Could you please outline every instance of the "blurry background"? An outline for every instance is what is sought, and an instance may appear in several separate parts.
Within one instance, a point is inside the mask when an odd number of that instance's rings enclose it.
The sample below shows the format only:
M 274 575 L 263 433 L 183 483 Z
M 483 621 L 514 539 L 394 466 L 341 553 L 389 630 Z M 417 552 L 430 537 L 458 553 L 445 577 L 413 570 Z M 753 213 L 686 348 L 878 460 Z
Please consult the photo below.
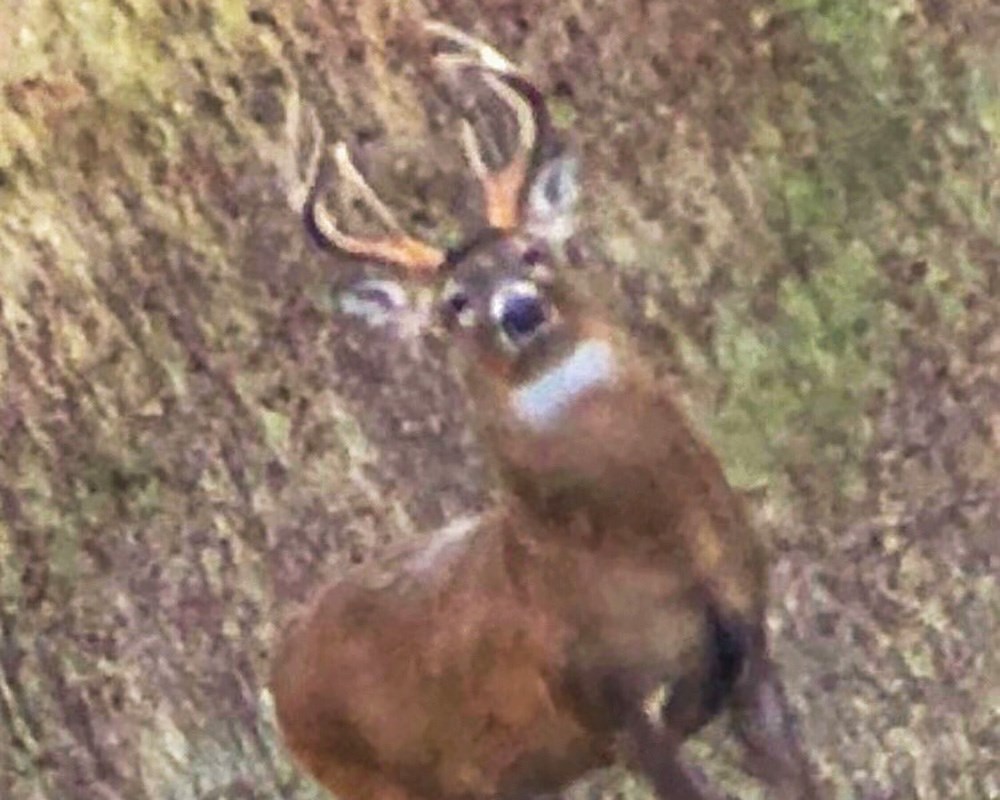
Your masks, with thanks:
M 402 343 L 338 314 L 332 293 L 361 273 L 312 247 L 284 199 L 274 165 L 291 96 L 315 105 L 329 137 L 353 143 L 373 181 L 415 231 L 451 242 L 465 174 L 455 142 L 456 111 L 429 70 L 417 23 L 428 16 L 448 20 L 498 45 L 539 80 L 559 124 L 574 131 L 586 157 L 585 240 L 613 266 L 616 308 L 683 392 L 775 547 L 775 644 L 810 746 L 835 799 L 1000 797 L 998 541 L 1000 537 L 1000 207 L 1000 8 L 988 0 L 566 0 L 244 2 L 230 0 L 4 0 L 0 41 L 0 797 L 96 800 L 317 797 L 275 744 L 263 680 L 278 620 L 322 578 L 488 501 L 490 485 L 466 426 L 467 412 L 439 342 Z M 738 773 L 716 730 L 692 749 L 739 798 L 760 796 Z M 612 774 L 596 784 L 606 794 L 641 795 L 638 785 Z

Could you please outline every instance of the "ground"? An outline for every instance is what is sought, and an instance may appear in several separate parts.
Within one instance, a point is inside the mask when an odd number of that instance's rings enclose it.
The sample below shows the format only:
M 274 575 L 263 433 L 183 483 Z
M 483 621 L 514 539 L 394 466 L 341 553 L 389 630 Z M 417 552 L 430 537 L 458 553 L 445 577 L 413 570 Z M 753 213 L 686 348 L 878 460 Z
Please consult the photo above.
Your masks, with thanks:
M 322 578 L 488 502 L 492 485 L 467 425 L 468 412 L 440 341 L 401 342 L 338 313 L 336 294 L 365 270 L 316 250 L 289 209 L 276 165 L 284 119 L 297 93 L 316 110 L 329 137 L 354 143 L 375 183 L 420 234 L 451 242 L 465 179 L 455 144 L 455 111 L 427 66 L 418 21 L 444 18 L 496 43 L 535 76 L 585 156 L 584 231 L 598 274 L 612 280 L 614 308 L 685 397 L 774 546 L 774 643 L 809 745 L 832 798 L 1000 798 L 1000 590 L 1000 302 L 1000 10 L 988 0 L 705 0 L 668 0 L 260 2 L 233 0 L 14 0 L 0 23 L 0 797 L 13 798 L 317 798 L 276 743 L 263 681 L 280 619 Z M 717 730 L 691 748 L 738 798 L 761 796 L 736 770 Z M 643 787 L 615 773 L 591 785 L 605 795 L 641 796 Z

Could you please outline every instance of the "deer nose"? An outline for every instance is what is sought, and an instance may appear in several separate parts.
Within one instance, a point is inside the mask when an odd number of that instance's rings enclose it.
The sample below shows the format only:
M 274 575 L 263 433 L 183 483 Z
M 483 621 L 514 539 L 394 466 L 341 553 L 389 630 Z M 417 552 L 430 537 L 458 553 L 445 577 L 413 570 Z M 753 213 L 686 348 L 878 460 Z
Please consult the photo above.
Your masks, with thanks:
M 519 342 L 531 337 L 546 320 L 546 312 L 541 300 L 536 293 L 512 293 L 504 300 L 499 321 L 505 335 L 513 342 Z

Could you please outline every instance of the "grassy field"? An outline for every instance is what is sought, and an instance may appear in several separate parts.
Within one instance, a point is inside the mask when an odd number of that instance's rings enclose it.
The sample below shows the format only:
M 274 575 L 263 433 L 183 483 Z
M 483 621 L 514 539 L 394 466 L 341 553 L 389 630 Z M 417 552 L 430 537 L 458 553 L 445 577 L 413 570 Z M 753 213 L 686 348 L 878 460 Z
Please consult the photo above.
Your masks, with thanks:
M 283 196 L 276 163 L 283 120 L 297 94 L 316 107 L 328 136 L 362 143 L 370 175 L 415 229 L 446 242 L 455 235 L 463 175 L 454 144 L 455 111 L 432 80 L 416 25 L 427 16 L 449 20 L 494 42 L 526 67 L 552 95 L 553 115 L 578 138 L 587 166 L 583 240 L 614 287 L 614 306 L 668 375 L 676 380 L 775 547 L 773 622 L 777 652 L 830 798 L 1000 798 L 1000 588 L 1000 11 L 989 0 L 709 0 L 705 2 L 472 0 L 248 3 L 235 0 L 12 0 L 0 22 L 0 797 L 11 798 L 318 798 L 276 744 L 263 680 L 278 621 L 321 578 L 489 501 L 490 481 L 467 425 L 467 408 L 438 341 L 402 344 L 338 315 L 333 294 L 360 272 L 312 248 Z M 762 796 L 735 768 L 720 731 L 710 731 L 691 749 L 737 798 Z M 591 785 L 606 796 L 643 794 L 629 778 L 609 774 Z

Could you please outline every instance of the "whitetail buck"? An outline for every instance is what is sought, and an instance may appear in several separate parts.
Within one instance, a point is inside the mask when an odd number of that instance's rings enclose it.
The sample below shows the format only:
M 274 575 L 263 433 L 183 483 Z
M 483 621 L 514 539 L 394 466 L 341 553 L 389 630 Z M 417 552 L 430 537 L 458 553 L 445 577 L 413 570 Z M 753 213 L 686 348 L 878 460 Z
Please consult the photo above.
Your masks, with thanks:
M 449 75 L 494 100 L 493 115 L 516 127 L 514 151 L 501 168 L 490 167 L 482 134 L 465 122 L 463 148 L 483 190 L 486 226 L 462 247 L 447 252 L 405 235 L 339 146 L 338 169 L 391 232 L 375 239 L 348 235 L 320 201 L 315 150 L 303 185 L 313 186 L 304 205 L 308 225 L 324 244 L 341 253 L 403 269 L 438 286 L 437 316 L 463 358 L 483 440 L 507 489 L 502 504 L 473 523 L 457 523 L 383 563 L 327 584 L 293 623 L 275 655 L 272 686 L 280 728 L 292 753 L 317 781 L 342 800 L 437 800 L 529 797 L 557 792 L 589 770 L 623 759 L 649 779 L 659 797 L 691 800 L 716 796 L 703 777 L 679 758 L 682 743 L 726 707 L 732 708 L 750 771 L 769 784 L 772 797 L 809 798 L 817 796 L 766 646 L 767 556 L 715 457 L 693 431 L 667 390 L 656 381 L 624 333 L 567 275 L 566 241 L 578 192 L 576 159 L 555 145 L 542 97 L 521 73 L 495 50 L 445 25 L 430 28 L 453 47 L 436 58 Z

